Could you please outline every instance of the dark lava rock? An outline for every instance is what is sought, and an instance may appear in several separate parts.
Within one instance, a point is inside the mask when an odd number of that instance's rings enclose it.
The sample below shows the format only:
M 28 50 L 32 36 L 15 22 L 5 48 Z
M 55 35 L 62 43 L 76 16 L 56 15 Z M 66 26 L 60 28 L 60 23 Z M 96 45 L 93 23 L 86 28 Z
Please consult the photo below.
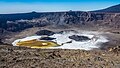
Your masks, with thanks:
M 54 38 L 48 37 L 44 37 L 39 40 L 53 40 L 57 38 Z
M 38 35 L 46 35 L 50 36 L 56 33 L 48 30 L 41 30 L 35 33 Z
M 68 42 L 63 43 L 60 45 L 69 44 L 67 43 L 72 43 L 72 41 L 68 41 Z
M 115 34 L 120 34 L 120 32 L 111 32 Z
M 3 44 L 2 40 L 0 38 L 0 44 Z
M 100 57 L 95 57 L 94 60 L 97 61 L 103 61 L 104 59 Z
M 73 30 L 66 30 L 58 32 L 55 33 L 62 34 L 65 32 L 65 33 L 72 32 L 77 33 L 77 31 Z
M 77 41 L 86 41 L 91 39 L 85 36 L 72 35 L 73 36 L 69 36 L 69 38 L 74 40 Z

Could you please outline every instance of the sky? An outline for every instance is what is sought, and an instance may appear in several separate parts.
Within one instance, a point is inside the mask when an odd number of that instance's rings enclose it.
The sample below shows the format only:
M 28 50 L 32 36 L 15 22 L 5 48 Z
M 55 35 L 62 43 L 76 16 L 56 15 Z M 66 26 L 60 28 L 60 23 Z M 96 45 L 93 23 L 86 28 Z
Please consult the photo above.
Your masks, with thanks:
M 76 11 L 88 11 L 102 9 L 115 5 L 120 4 L 120 0 L 0 0 L 0 14 L 16 13 L 33 12 L 31 11 L 42 12 L 52 12 L 67 11 L 71 10 Z

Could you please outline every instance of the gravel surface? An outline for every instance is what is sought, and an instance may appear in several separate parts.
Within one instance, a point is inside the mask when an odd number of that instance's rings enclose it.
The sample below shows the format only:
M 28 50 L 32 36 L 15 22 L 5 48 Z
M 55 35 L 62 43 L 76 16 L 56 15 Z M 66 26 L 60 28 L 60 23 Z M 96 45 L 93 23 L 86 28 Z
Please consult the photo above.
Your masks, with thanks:
M 64 50 L 58 49 L 33 49 L 22 47 L 16 47 L 5 45 L 0 45 L 0 68 L 120 68 L 120 54 L 119 50 L 114 51 L 110 50 L 112 51 L 95 50 L 90 51 L 78 50 L 68 50 L 62 49 Z

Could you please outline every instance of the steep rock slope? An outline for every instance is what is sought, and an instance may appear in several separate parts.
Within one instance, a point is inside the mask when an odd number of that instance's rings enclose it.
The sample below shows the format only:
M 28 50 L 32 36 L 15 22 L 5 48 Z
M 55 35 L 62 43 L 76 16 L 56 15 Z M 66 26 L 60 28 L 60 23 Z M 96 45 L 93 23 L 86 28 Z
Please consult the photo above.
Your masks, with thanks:
M 94 11 L 97 12 L 106 12 L 119 13 L 120 11 L 120 4 L 116 5 L 109 7 L 105 9 Z
M 116 28 L 120 28 L 120 14 L 118 13 L 110 13 L 94 12 L 86 12 L 74 11 L 71 11 L 67 12 L 57 12 L 41 13 L 35 13 L 19 14 L 4 15 L 0 15 L 0 27 L 6 30 L 16 32 L 16 31 L 20 31 L 28 28 L 37 27 L 41 27 L 49 25 L 72 25 L 70 24 L 77 25 L 84 25 L 88 26 L 90 25 L 97 26 L 101 26 Z

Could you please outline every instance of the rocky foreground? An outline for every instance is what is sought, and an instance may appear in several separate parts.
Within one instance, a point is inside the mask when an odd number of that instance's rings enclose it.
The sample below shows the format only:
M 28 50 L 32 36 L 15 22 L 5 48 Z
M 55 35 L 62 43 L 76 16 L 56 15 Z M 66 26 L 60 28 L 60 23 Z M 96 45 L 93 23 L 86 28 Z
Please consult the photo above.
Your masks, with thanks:
M 76 50 L 65 50 L 57 49 L 53 50 L 47 49 L 33 49 L 21 47 L 16 47 L 5 45 L 0 45 L 0 68 L 87 68 L 85 67 L 90 68 L 120 68 L 120 51 L 119 47 L 117 47 L 111 48 L 109 51 L 105 50 L 107 51 L 96 50 L 92 51 Z

